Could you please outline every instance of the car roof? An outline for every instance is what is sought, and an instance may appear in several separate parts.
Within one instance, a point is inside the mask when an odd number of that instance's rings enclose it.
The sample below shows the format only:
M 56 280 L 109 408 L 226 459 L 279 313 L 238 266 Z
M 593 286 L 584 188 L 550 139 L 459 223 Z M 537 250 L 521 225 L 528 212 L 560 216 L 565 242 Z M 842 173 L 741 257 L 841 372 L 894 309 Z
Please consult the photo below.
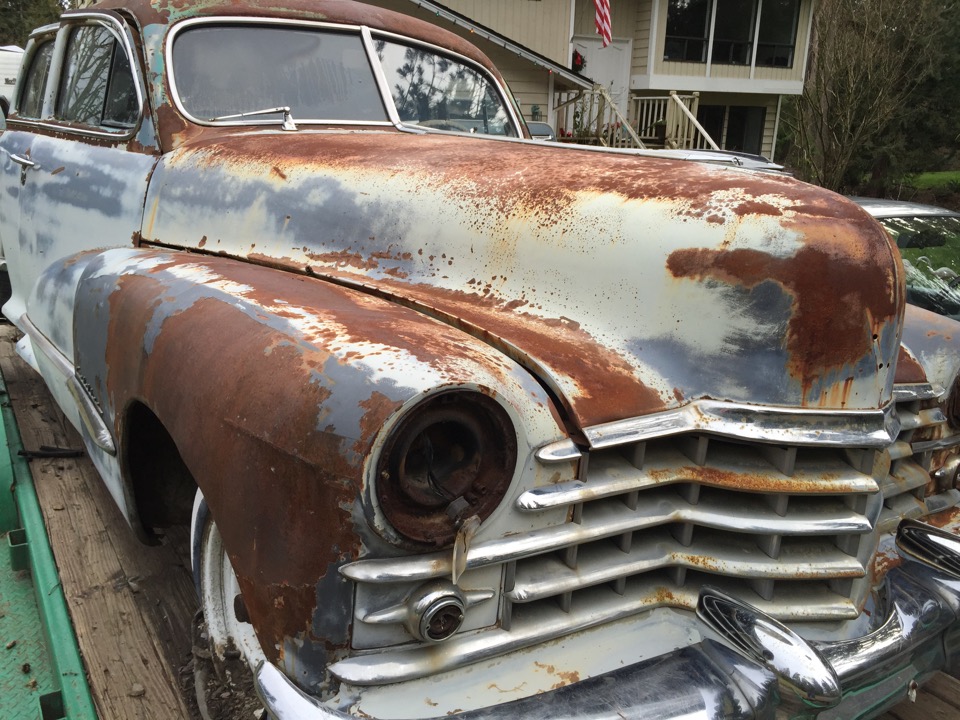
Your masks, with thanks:
M 860 197 L 849 197 L 855 202 L 865 209 L 869 214 L 876 218 L 910 217 L 927 216 L 960 217 L 960 213 L 955 212 L 948 209 L 936 206 L 896 200 Z
M 372 29 L 393 32 L 456 52 L 483 65 L 500 79 L 500 75 L 493 63 L 475 45 L 455 34 L 434 24 L 401 13 L 351 0 L 245 0 L 238 2 L 230 0 L 103 0 L 96 4 L 65 12 L 65 18 L 75 13 L 83 14 L 98 10 L 122 11 L 133 15 L 142 27 L 152 24 L 169 25 L 184 19 L 196 17 L 245 17 L 284 18 L 366 26 Z

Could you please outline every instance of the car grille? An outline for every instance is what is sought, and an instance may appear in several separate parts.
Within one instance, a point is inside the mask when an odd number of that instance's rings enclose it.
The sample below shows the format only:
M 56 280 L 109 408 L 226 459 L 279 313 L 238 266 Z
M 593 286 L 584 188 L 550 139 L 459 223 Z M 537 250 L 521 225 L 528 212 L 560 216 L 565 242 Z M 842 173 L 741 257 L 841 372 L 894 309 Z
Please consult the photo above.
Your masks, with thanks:
M 701 587 L 712 585 L 786 622 L 835 621 L 857 617 L 874 580 L 870 575 L 879 534 L 894 530 L 901 517 L 918 517 L 959 503 L 960 491 L 937 491 L 929 477 L 930 454 L 914 454 L 911 442 L 934 435 L 946 419 L 937 406 L 936 391 L 924 385 L 926 392 L 902 389 L 894 394 L 901 435 L 886 450 L 810 445 L 771 445 L 697 433 L 684 433 L 595 449 L 581 456 L 577 480 L 530 490 L 520 496 L 514 509 L 517 527 L 532 524 L 522 518 L 550 511 L 559 523 L 477 544 L 469 552 L 469 568 L 501 568 L 502 590 L 499 626 L 459 634 L 442 644 L 443 652 L 407 643 L 341 661 L 331 668 L 340 679 L 361 684 L 394 682 L 430 674 L 660 607 L 695 609 Z M 344 574 L 361 584 L 411 583 L 449 575 L 446 553 L 419 557 L 360 561 L 348 567 Z

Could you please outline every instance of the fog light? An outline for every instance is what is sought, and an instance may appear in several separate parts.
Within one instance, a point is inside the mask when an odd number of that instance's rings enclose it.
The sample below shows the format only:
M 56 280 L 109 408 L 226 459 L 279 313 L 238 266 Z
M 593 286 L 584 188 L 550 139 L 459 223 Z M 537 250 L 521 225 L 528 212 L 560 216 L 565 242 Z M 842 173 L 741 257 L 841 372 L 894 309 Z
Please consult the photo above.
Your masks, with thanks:
M 442 582 L 425 585 L 411 597 L 408 604 L 407 630 L 418 639 L 427 642 L 439 642 L 447 639 L 456 633 L 462 625 L 465 617 L 465 605 L 463 597 L 458 588 L 449 583 Z

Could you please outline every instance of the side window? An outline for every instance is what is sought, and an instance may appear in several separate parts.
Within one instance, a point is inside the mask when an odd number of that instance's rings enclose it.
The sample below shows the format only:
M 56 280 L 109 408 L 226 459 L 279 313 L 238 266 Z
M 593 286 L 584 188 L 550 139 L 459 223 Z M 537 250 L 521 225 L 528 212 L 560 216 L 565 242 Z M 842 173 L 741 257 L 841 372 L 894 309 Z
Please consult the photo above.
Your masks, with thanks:
M 55 115 L 60 120 L 112 130 L 124 130 L 135 126 L 139 113 L 135 85 L 128 59 L 113 35 L 107 28 L 97 25 L 87 25 L 75 28 L 69 38 Z
M 18 116 L 25 118 L 36 119 L 40 117 L 49 73 L 54 46 L 53 38 L 42 44 L 34 54 L 28 71 L 18 109 Z

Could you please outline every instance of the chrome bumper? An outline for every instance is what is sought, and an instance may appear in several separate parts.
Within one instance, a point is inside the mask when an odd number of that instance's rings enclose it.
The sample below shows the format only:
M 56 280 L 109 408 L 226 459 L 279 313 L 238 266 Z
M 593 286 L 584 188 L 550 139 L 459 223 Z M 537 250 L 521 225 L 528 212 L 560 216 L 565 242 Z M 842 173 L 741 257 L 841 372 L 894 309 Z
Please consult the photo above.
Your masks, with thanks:
M 903 699 L 935 671 L 960 669 L 960 538 L 915 521 L 904 521 L 897 532 L 897 544 L 906 561 L 888 573 L 883 585 L 886 612 L 884 624 L 866 636 L 839 642 L 808 642 L 760 611 L 712 589 L 702 590 L 697 614 L 703 626 L 704 641 L 656 658 L 542 694 L 457 715 L 464 720 L 629 720 L 772 720 L 777 716 L 847 720 L 874 717 Z M 274 665 L 263 664 L 256 674 L 256 688 L 270 715 L 277 720 L 353 720 L 353 716 L 323 704 L 299 690 Z

